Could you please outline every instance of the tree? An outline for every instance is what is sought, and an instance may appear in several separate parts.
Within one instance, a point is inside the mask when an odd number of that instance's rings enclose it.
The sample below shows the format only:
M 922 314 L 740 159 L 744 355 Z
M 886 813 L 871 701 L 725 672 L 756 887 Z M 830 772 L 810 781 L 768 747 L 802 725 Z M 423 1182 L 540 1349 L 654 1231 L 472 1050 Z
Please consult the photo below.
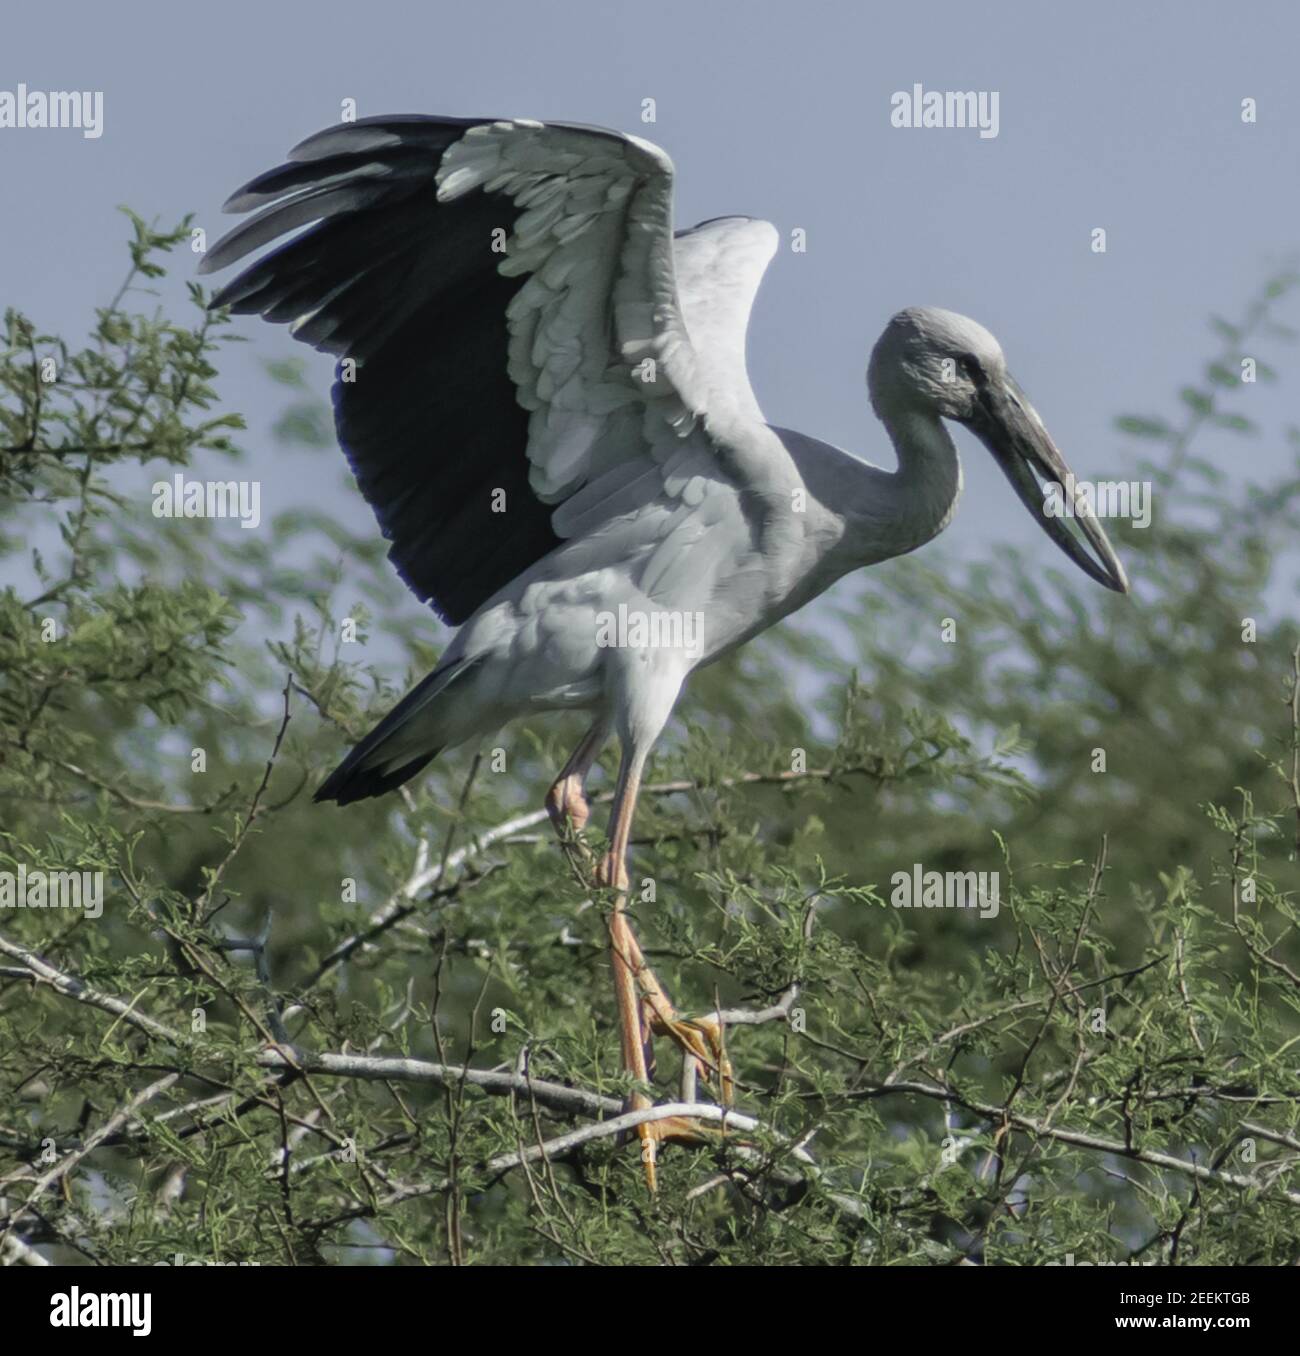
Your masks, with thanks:
M 615 1136 L 622 1100 L 601 897 L 567 861 L 534 804 L 579 731 L 562 719 L 509 729 L 496 747 L 450 753 L 399 795 L 338 811 L 309 803 L 322 774 L 434 657 L 435 628 L 402 593 L 374 535 L 355 538 L 321 515 L 285 514 L 234 541 L 212 517 L 158 517 L 139 483 L 212 464 L 256 473 L 217 401 L 218 358 L 231 332 L 195 287 L 188 322 L 146 308 L 144 287 L 188 230 L 158 231 L 132 216 L 131 274 L 76 350 L 10 310 L 0 375 L 0 552 L 16 578 L 0 595 L 0 906 L 0 954 L 0 1243 L 6 1260 L 370 1261 L 833 1262 L 1295 1261 L 1298 951 L 1293 881 L 1300 828 L 1300 655 L 1291 621 L 1270 620 L 1262 599 L 1284 576 L 1300 484 L 1231 482 L 1194 452 L 1203 429 L 1248 438 L 1238 363 L 1292 337 L 1275 317 L 1296 279 L 1279 276 L 1237 325 L 1215 322 L 1223 350 L 1181 398 L 1181 423 L 1131 415 L 1118 431 L 1162 450 L 1139 471 L 1159 496 L 1155 527 L 1121 529 L 1135 600 L 1103 598 L 1054 573 L 1037 583 L 1017 557 L 963 566 L 938 547 L 865 573 L 816 612 L 696 677 L 639 822 L 634 910 L 656 969 L 684 1011 L 724 1010 L 739 1113 L 716 1140 L 664 1153 L 658 1197 L 647 1196 L 635 1151 Z M 337 456 L 299 369 L 284 364 L 284 439 Z M 975 908 L 899 908 L 912 887 L 948 873 L 985 873 Z M 48 907 L 57 872 L 77 872 L 78 907 Z M 677 1059 L 663 1046 L 655 1093 L 673 1098 Z M 827 657 L 826 630 L 843 639 L 852 663 Z

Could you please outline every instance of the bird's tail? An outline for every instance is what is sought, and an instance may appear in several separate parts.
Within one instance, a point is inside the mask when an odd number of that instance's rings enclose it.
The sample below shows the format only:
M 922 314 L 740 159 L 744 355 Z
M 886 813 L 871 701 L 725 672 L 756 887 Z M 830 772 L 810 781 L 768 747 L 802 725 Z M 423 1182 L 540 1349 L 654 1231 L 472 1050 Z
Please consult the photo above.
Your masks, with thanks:
M 358 743 L 315 793 L 315 802 L 335 801 L 339 806 L 385 794 L 413 778 L 441 751 L 447 741 L 437 742 L 436 723 L 432 718 L 431 704 L 444 693 L 448 685 L 472 667 L 472 662 L 458 661 L 434 670 L 410 692 Z

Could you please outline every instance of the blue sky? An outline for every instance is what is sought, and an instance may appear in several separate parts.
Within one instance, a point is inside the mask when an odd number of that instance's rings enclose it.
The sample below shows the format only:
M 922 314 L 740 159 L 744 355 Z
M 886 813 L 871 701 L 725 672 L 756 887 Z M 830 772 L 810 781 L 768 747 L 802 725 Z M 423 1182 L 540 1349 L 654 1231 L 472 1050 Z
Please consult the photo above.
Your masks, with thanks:
M 292 143 L 338 119 L 343 99 L 356 99 L 359 115 L 412 111 L 561 118 L 631 130 L 664 145 L 678 165 L 678 224 L 736 211 L 807 231 L 807 253 L 780 252 L 761 292 L 749 338 L 752 379 L 768 417 L 889 464 L 888 446 L 867 405 L 863 377 L 868 350 L 889 314 L 907 304 L 938 305 L 970 314 L 997 334 L 1017 375 L 1080 477 L 1121 474 L 1143 448 L 1112 429 L 1118 412 L 1175 413 L 1176 392 L 1214 349 L 1206 312 L 1236 313 L 1268 271 L 1294 250 L 1297 221 L 1300 13 L 1292 4 L 1087 4 L 764 5 L 706 2 L 447 5 L 227 2 L 220 5 L 20 6 L 6 14 L 0 88 L 103 90 L 104 135 L 91 141 L 74 130 L 2 130 L 4 297 L 49 329 L 76 333 L 122 271 L 125 231 L 117 203 L 169 222 L 192 210 L 213 239 L 231 223 L 218 209 L 233 187 L 280 160 Z M 369 512 L 343 476 L 305 483 L 296 459 L 273 448 L 266 434 L 285 397 L 260 374 L 259 360 L 293 351 L 310 355 L 324 395 L 331 367 L 276 329 L 246 318 L 221 380 L 223 397 L 249 417 L 250 473 L 263 479 L 263 517 L 310 500 L 361 526 Z M 960 434 L 968 488 L 949 541 L 977 553 L 1010 538 L 1060 563 L 981 449 Z M 928 89 L 999 91 L 999 136 L 958 129 L 901 130 L 890 125 L 890 95 L 918 81 Z M 1246 451 L 1259 475 L 1290 463 L 1280 432 L 1296 407 L 1284 360 L 1282 383 L 1251 387 L 1241 405 L 1266 431 L 1256 442 L 1206 440 L 1202 453 L 1232 468 Z M 1258 100 L 1258 123 L 1240 121 L 1244 97 Z M 1108 252 L 1092 253 L 1089 233 L 1106 228 Z M 656 122 L 640 121 L 645 98 L 656 100 Z

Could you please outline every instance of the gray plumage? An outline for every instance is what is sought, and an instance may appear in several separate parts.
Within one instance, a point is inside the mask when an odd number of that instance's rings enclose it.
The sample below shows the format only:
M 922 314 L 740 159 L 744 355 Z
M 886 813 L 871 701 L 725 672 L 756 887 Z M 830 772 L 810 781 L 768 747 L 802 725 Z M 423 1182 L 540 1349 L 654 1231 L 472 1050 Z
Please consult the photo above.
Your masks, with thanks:
M 766 424 L 745 372 L 745 335 L 751 304 L 778 237 L 769 223 L 728 216 L 673 234 L 671 162 L 654 145 L 598 129 L 517 121 L 381 118 L 333 128 L 301 144 L 285 165 L 248 183 L 227 206 L 258 214 L 212 249 L 202 269 L 221 269 L 292 230 L 315 223 L 228 282 L 214 301 L 292 325 L 298 337 L 355 364 L 333 387 L 338 436 L 407 583 L 459 630 L 433 672 L 349 756 L 318 794 L 344 803 L 396 787 L 443 747 L 482 737 L 515 716 L 559 708 L 589 711 L 593 730 L 568 771 L 580 781 L 611 730 L 623 744 L 617 819 L 688 675 L 781 619 L 854 569 L 914 550 L 947 526 L 961 490 L 960 466 L 944 418 L 968 424 L 991 449 L 1021 497 L 1080 568 L 1113 589 L 1128 587 L 1103 532 L 1082 506 L 1075 520 L 1083 539 L 1043 513 L 1040 480 L 1064 481 L 1069 469 L 1007 370 L 998 342 L 973 320 L 925 307 L 892 318 L 870 356 L 869 398 L 896 448 L 897 470 L 883 470 L 808 436 Z M 609 617 L 699 618 L 698 644 L 609 643 Z

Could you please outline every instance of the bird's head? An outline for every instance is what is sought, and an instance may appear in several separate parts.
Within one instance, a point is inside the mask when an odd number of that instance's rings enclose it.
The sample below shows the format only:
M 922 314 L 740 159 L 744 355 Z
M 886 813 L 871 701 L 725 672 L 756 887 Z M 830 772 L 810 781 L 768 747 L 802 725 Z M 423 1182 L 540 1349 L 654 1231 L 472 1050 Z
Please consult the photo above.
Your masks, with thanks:
M 1125 572 L 1087 501 L 1074 501 L 1072 519 L 1048 514 L 1045 484 L 1061 486 L 1059 502 L 1072 502 L 1065 486 L 1074 484 L 1072 473 L 1034 408 L 1009 373 L 1000 345 L 987 329 L 967 317 L 936 308 L 909 308 L 893 316 L 871 353 L 867 379 L 873 409 L 887 423 L 910 414 L 951 419 L 969 428 L 990 450 L 1021 499 L 1060 548 L 1092 578 L 1121 594 L 1129 590 Z M 1078 524 L 1083 541 L 1070 530 L 1070 522 Z

